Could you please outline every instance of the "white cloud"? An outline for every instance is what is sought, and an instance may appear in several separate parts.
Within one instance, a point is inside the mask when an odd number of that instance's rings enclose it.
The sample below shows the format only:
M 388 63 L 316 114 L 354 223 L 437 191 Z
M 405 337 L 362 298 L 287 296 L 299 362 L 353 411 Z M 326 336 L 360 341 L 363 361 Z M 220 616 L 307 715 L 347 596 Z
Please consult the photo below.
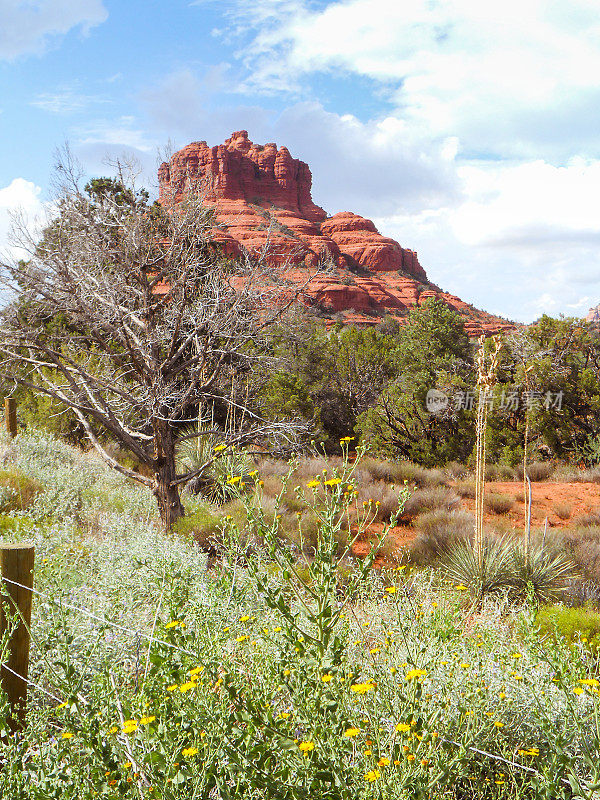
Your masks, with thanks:
M 259 0 L 250 7 L 240 1 L 237 6 L 238 18 L 256 31 L 242 52 L 251 71 L 249 80 L 256 88 L 298 89 L 306 75 L 321 70 L 369 77 L 387 86 L 406 120 L 429 135 L 458 136 L 464 149 L 507 149 L 517 153 L 530 152 L 548 137 L 547 129 L 530 124 L 541 115 L 549 125 L 565 125 L 562 110 L 568 104 L 582 121 L 596 108 L 597 76 L 600 70 L 600 20 L 597 0 L 574 0 L 566 5 L 549 0 L 508 0 L 500 5 L 479 0 L 453 0 L 447 3 L 424 0 L 339 0 L 314 11 L 302 0 Z M 587 131 L 587 141 L 597 147 L 595 127 Z
M 506 246 L 533 249 L 545 244 L 569 246 L 573 243 L 600 242 L 600 161 L 589 161 L 574 157 L 566 166 L 558 167 L 540 160 L 512 166 L 496 165 L 460 167 L 458 171 L 464 181 L 467 200 L 450 213 L 450 221 L 456 235 L 466 245 Z
M 105 98 L 97 96 L 83 94 L 70 87 L 63 87 L 54 92 L 47 92 L 38 94 L 29 104 L 33 106 L 54 114 L 71 114 L 82 111 L 93 103 L 97 103 L 108 102 Z
M 20 0 L 1 0 L 0 5 L 0 59 L 11 60 L 22 55 L 41 53 L 54 41 L 74 28 L 79 28 L 85 36 L 91 28 L 106 21 L 108 13 L 101 0 L 40 0 L 31 0 L 27 2 Z
M 489 311 L 527 322 L 543 313 L 576 315 L 585 313 L 600 295 L 600 221 L 596 210 L 600 207 L 600 162 L 575 159 L 564 167 L 556 167 L 543 161 L 514 165 L 494 165 L 459 167 L 458 173 L 463 182 L 462 200 L 415 214 L 398 214 L 375 219 L 381 231 L 398 239 L 403 245 L 416 249 L 430 279 L 447 290 Z
M 123 116 L 116 120 L 100 120 L 83 127 L 76 128 L 77 144 L 82 145 L 96 145 L 117 146 L 138 151 L 142 153 L 151 153 L 156 145 L 154 141 L 148 138 L 147 134 L 138 127 L 133 127 L 137 121 L 132 116 Z
M 24 257 L 26 253 L 12 243 L 10 233 L 12 222 L 12 216 L 16 214 L 20 215 L 31 231 L 35 231 L 44 214 L 45 208 L 40 198 L 42 188 L 20 177 L 15 179 L 7 186 L 0 188 L 0 257 Z

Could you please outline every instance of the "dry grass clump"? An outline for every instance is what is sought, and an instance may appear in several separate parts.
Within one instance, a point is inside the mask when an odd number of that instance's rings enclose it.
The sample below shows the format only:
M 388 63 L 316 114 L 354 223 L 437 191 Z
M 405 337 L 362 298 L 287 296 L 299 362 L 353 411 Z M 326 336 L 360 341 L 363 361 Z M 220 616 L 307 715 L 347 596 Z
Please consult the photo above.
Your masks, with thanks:
M 600 586 L 600 519 L 595 526 L 571 527 L 561 529 L 559 541 L 572 559 L 584 580 L 591 581 Z
M 299 484 L 304 484 L 318 476 L 322 476 L 324 471 L 328 471 L 340 463 L 340 460 L 335 458 L 326 459 L 325 457 L 317 456 L 299 459 L 294 466 L 290 482 L 294 485 Z
M 600 466 L 593 467 L 588 469 L 581 469 L 567 465 L 562 465 L 555 471 L 554 480 L 565 483 L 600 483 Z
M 460 503 L 460 498 L 455 492 L 448 488 L 440 487 L 416 490 L 406 501 L 402 514 L 402 518 L 410 520 L 427 511 L 434 511 L 440 509 L 446 511 L 451 511 L 457 507 Z
M 260 478 L 266 481 L 267 477 L 275 477 L 282 478 L 288 474 L 290 467 L 286 461 L 280 459 L 264 458 L 257 461 L 257 468 Z
M 465 478 L 468 474 L 469 471 L 465 465 L 455 461 L 452 461 L 445 465 L 444 472 L 450 479 L 455 480 Z
M 548 479 L 553 475 L 555 468 L 553 464 L 549 462 L 534 462 L 527 465 L 527 474 L 531 482 L 540 482 Z M 523 466 L 519 465 L 516 469 L 518 479 L 523 480 Z
M 515 471 L 510 466 L 502 464 L 488 464 L 485 468 L 485 480 L 490 482 L 505 481 L 510 481 L 515 480 L 516 476 Z
M 362 460 L 359 471 L 369 473 L 373 480 L 397 484 L 409 483 L 419 487 L 431 487 L 444 484 L 446 480 L 442 471 L 434 469 L 428 469 L 408 461 L 392 462 L 369 457 Z
M 461 497 L 466 498 L 473 499 L 475 498 L 476 490 L 475 482 L 472 480 L 457 480 L 454 489 Z
M 417 534 L 406 550 L 405 557 L 409 563 L 419 566 L 430 566 L 434 564 L 442 553 L 457 542 L 471 540 L 474 530 L 474 516 L 462 511 L 450 511 L 442 509 L 426 512 L 418 516 L 415 522 Z
M 369 514 L 370 519 L 374 514 L 374 521 L 387 522 L 399 509 L 399 504 L 398 500 L 400 488 L 381 481 L 364 484 L 358 487 L 358 504 L 370 503 Z
M 514 507 L 514 499 L 508 495 L 491 493 L 484 497 L 484 506 L 489 511 L 498 514 L 506 514 Z
M 565 502 L 559 502 L 554 504 L 553 509 L 555 513 L 560 519 L 565 520 L 569 519 L 571 517 L 573 508 L 571 503 Z
M 587 528 L 600 526 L 600 515 L 597 510 L 595 512 L 591 512 L 587 514 L 577 516 L 573 520 L 573 525 L 577 528 Z

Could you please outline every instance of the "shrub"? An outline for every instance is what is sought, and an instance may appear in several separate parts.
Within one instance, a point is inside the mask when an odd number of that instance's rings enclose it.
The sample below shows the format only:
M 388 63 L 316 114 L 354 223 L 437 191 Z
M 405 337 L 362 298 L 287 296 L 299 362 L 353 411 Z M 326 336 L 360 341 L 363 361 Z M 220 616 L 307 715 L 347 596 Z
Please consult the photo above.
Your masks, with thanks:
M 465 498 L 474 499 L 476 494 L 476 486 L 475 481 L 471 480 L 457 480 L 454 489 L 461 497 Z
M 527 466 L 527 474 L 531 482 L 538 482 L 546 480 L 553 475 L 555 467 L 551 462 L 533 462 Z M 516 469 L 518 479 L 523 480 L 523 466 L 519 465 Z
M 26 476 L 16 468 L 0 469 L 0 513 L 7 513 L 13 511 L 20 511 L 30 507 L 41 487 L 36 481 Z
M 257 469 L 261 478 L 266 481 L 267 477 L 272 477 L 282 478 L 288 474 L 291 466 L 284 460 L 268 458 L 263 458 L 258 461 L 257 465 Z
M 594 581 L 583 579 L 585 578 L 571 578 L 568 583 L 563 602 L 567 603 L 571 606 L 583 606 L 587 604 L 591 607 L 600 608 L 600 585 Z
M 437 509 L 437 510 L 423 513 L 415 519 L 416 537 L 409 545 L 405 553 L 406 560 L 410 563 L 419 566 L 433 566 L 440 555 L 457 542 L 469 540 L 473 533 L 474 527 L 474 517 L 466 512 Z
M 381 460 L 368 457 L 362 460 L 359 470 L 368 472 L 374 480 L 384 481 L 388 483 L 402 484 L 406 482 L 421 487 L 432 487 L 444 484 L 445 480 L 444 474 L 438 469 L 428 469 L 408 461 L 401 461 L 397 462 Z
M 581 482 L 588 483 L 600 483 L 600 466 L 587 469 L 580 469 L 568 465 L 559 467 L 554 477 L 561 482 L 577 483 Z
M 450 478 L 454 480 L 460 479 L 465 477 L 468 473 L 468 469 L 465 465 L 455 461 L 452 461 L 445 465 L 444 469 L 444 473 Z
M 358 490 L 358 499 L 359 503 L 371 503 L 370 514 L 374 516 L 374 521 L 389 521 L 393 515 L 399 511 L 399 495 L 400 489 L 390 485 L 382 481 L 378 481 L 367 485 L 360 486 Z
M 460 499 L 456 493 L 449 489 L 444 487 L 434 487 L 436 488 L 421 489 L 414 492 L 406 501 L 402 514 L 403 519 L 412 519 L 424 512 L 439 509 L 450 511 L 455 508 L 460 504 Z
M 577 527 L 562 528 L 562 541 L 566 551 L 572 559 L 576 567 L 585 579 L 600 583 L 600 526 L 589 526 Z
M 596 527 L 600 526 L 600 514 L 597 512 L 589 512 L 591 513 L 576 516 L 573 521 L 574 526 L 581 528 L 592 527 Z
M 484 501 L 485 508 L 490 511 L 497 514 L 506 514 L 514 507 L 514 500 L 507 495 L 491 493 L 485 496 Z
M 536 623 L 539 636 L 549 636 L 555 639 L 563 638 L 568 644 L 577 643 L 585 639 L 588 645 L 594 652 L 598 652 L 600 645 L 600 614 L 588 608 L 582 607 L 578 608 L 568 607 L 561 605 L 553 605 L 540 608 L 536 616 Z
M 561 502 L 554 504 L 553 509 L 556 514 L 560 519 L 565 520 L 570 518 L 572 513 L 572 504 L 565 502 Z
M 496 464 L 487 464 L 485 470 L 485 477 L 486 481 L 494 482 L 497 481 L 511 481 L 515 479 L 515 471 L 510 466 L 502 464 L 494 465 Z

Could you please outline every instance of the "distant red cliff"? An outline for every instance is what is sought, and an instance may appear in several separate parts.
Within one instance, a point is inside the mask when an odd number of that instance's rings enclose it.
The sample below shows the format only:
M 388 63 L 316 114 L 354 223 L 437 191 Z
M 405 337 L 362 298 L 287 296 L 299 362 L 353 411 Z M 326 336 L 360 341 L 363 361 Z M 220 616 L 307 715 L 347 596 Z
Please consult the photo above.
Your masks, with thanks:
M 229 254 L 235 256 L 246 250 L 252 257 L 266 250 L 271 261 L 291 263 L 293 269 L 285 276 L 303 285 L 319 263 L 328 262 L 328 268 L 315 274 L 303 291 L 304 302 L 317 306 L 326 317 L 357 324 L 376 324 L 385 315 L 392 315 L 401 321 L 410 308 L 422 304 L 428 297 L 437 297 L 460 312 L 470 335 L 478 335 L 483 331 L 493 333 L 513 327 L 509 322 L 475 309 L 455 296 L 442 291 L 429 282 L 415 252 L 380 234 L 372 221 L 350 212 L 338 213 L 331 217 L 311 200 L 312 174 L 306 163 L 291 156 L 287 148 L 272 144 L 258 145 L 251 142 L 246 131 L 237 131 L 221 145 L 210 147 L 204 141 L 190 143 L 159 168 L 160 201 L 167 206 L 180 201 L 191 186 L 200 186 L 206 203 L 214 208 L 217 221 L 211 237 Z

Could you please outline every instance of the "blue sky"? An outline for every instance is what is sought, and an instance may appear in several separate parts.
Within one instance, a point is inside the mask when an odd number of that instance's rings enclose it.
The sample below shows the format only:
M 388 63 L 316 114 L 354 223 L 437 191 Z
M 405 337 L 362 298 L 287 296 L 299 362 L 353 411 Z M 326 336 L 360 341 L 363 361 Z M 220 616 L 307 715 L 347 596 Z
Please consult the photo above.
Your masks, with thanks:
M 67 140 L 90 176 L 111 172 L 105 161 L 129 153 L 138 159 L 151 190 L 160 150 L 201 139 L 217 145 L 234 130 L 247 129 L 252 141 L 284 144 L 312 167 L 314 199 L 331 213 L 348 209 L 374 219 L 381 232 L 416 250 L 432 281 L 482 308 L 527 322 L 542 313 L 580 315 L 600 299 L 600 0 L 402 0 L 337 0 L 333 2 L 302 0 L 200 0 L 196 2 L 145 0 L 0 0 L 0 251 L 10 251 L 8 214 L 19 206 L 34 219 L 49 200 L 54 150 Z

